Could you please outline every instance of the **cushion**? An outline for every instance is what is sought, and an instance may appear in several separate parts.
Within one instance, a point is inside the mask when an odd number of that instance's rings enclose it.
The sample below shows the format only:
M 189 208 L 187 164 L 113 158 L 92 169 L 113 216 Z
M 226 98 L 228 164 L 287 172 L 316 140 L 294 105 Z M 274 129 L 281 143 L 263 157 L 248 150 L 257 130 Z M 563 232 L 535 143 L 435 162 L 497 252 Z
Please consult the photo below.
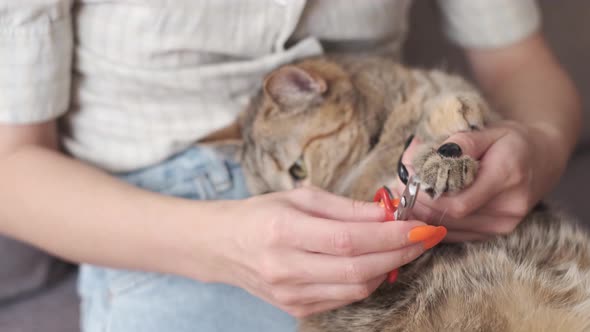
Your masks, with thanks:
M 30 295 L 43 288 L 63 278 L 65 272 L 70 269 L 68 264 L 60 261 L 37 249 L 17 241 L 0 236 L 0 305 L 13 301 L 25 296 Z

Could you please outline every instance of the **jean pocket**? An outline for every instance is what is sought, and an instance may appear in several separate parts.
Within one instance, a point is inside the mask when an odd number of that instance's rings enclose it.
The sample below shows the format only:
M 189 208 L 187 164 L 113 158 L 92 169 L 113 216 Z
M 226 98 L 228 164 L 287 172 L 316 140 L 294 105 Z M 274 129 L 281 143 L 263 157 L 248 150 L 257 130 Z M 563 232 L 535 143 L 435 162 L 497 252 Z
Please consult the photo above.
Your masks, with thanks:
M 208 181 L 206 174 L 196 174 L 194 175 L 178 179 L 172 183 L 169 183 L 158 190 L 158 192 L 165 195 L 179 197 L 196 200 L 203 200 L 210 199 L 214 196 L 212 188 Z
M 195 146 L 176 155 L 156 165 L 137 171 L 119 175 L 120 178 L 134 185 L 147 190 L 173 196 L 203 200 L 219 198 L 223 193 L 234 189 L 234 170 L 235 166 L 226 160 L 218 153 L 214 149 Z

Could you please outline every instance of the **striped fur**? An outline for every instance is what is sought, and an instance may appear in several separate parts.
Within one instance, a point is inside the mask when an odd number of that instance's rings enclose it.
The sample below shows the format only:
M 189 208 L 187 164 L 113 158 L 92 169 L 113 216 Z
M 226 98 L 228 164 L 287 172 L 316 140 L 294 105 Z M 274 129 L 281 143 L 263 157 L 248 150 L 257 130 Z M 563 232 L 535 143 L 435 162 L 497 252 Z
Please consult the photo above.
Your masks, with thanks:
M 383 58 L 321 57 L 282 67 L 267 76 L 262 90 L 241 118 L 244 145 L 242 157 L 249 187 L 255 193 L 285 190 L 305 184 L 311 184 L 352 198 L 368 200 L 380 185 L 394 183 L 398 160 L 407 138 L 414 134 L 426 143 L 413 162 L 427 190 L 436 196 L 468 186 L 477 173 L 477 163 L 467 158 L 462 163 L 439 156 L 434 148 L 453 133 L 481 128 L 496 118 L 478 92 L 463 79 L 437 70 L 431 71 L 407 68 Z M 366 300 L 303 320 L 300 330 L 306 332 L 351 331 L 590 331 L 590 248 L 587 234 L 567 218 L 541 205 L 527 216 L 514 233 L 481 243 L 441 245 L 402 269 L 398 281 L 393 285 L 384 285 Z M 289 172 L 298 161 L 304 167 L 306 178 L 296 181 Z

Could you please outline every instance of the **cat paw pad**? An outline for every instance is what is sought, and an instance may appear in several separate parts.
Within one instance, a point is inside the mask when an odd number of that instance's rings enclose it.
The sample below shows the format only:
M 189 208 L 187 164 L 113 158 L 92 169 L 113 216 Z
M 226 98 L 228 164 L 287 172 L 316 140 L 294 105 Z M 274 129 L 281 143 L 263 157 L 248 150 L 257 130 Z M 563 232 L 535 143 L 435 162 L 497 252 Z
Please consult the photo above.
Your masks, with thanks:
M 413 165 L 417 175 L 420 180 L 422 190 L 435 199 L 448 192 L 457 192 L 467 187 L 474 181 L 478 167 L 477 161 L 470 157 L 462 155 L 460 147 L 454 143 L 447 143 L 439 148 L 427 147 L 417 154 L 413 161 Z

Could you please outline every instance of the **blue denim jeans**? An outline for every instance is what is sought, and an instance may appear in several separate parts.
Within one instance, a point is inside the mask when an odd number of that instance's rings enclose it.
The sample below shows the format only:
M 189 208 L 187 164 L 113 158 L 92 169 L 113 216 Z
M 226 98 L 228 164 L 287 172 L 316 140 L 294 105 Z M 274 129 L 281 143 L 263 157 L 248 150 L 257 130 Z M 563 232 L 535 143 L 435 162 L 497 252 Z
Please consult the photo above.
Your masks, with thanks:
M 78 288 L 82 301 L 82 332 L 197 332 L 233 331 L 252 332 L 277 331 L 294 331 L 296 327 L 295 319 L 278 309 L 239 288 L 223 284 L 204 283 L 182 277 L 171 275 L 112 269 L 88 265 L 82 265 L 80 273 Z M 213 149 L 196 146 L 157 165 L 139 171 L 117 175 L 123 180 L 151 191 L 198 200 L 229 199 L 240 199 L 249 196 L 239 164 L 221 155 Z

